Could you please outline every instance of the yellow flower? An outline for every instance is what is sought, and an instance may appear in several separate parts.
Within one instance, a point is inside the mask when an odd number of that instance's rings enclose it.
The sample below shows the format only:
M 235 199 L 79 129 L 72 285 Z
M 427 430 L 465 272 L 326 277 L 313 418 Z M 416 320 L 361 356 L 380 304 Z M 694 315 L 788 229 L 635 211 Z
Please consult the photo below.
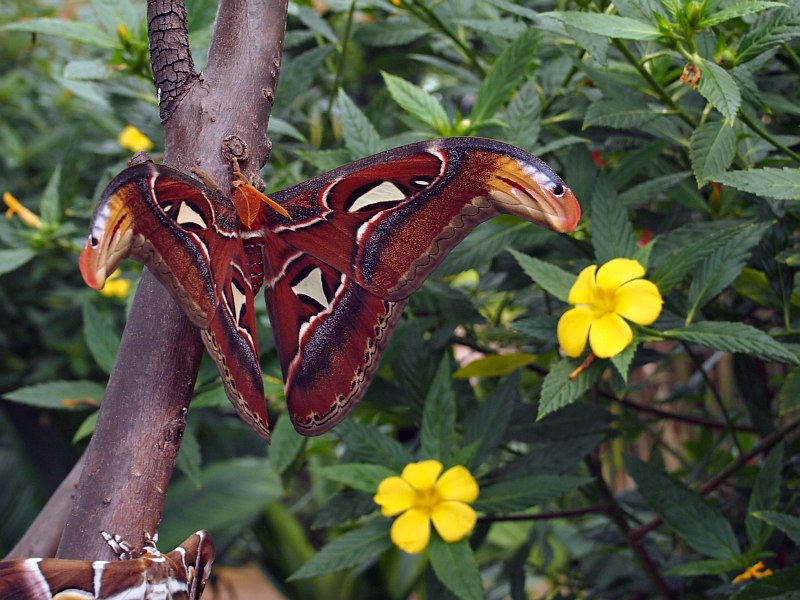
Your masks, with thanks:
M 383 479 L 373 500 L 380 506 L 382 514 L 387 517 L 400 515 L 391 526 L 391 538 L 394 544 L 407 553 L 414 554 L 422 552 L 430 542 L 430 521 L 445 542 L 458 542 L 474 529 L 477 518 L 475 511 L 469 504 L 475 501 L 479 494 L 478 483 L 464 466 L 454 466 L 440 475 L 444 466 L 437 459 L 408 464 L 400 475 Z
M 124 298 L 129 295 L 131 287 L 131 280 L 120 278 L 121 272 L 118 268 L 107 278 L 104 286 L 99 293 L 106 297 Z
M 574 358 L 580 356 L 584 350 L 588 339 L 593 354 L 600 358 L 608 358 L 618 354 L 630 344 L 633 338 L 632 330 L 626 320 L 642 325 L 648 325 L 654 322 L 661 312 L 663 301 L 656 285 L 642 278 L 646 270 L 635 260 L 618 258 L 610 261 L 598 269 L 597 264 L 586 267 L 579 275 L 569 294 L 568 301 L 575 306 L 564 314 L 558 322 L 557 334 L 560 345 L 568 356 Z
M 765 569 L 765 565 L 761 560 L 759 562 L 746 569 L 744 572 L 735 577 L 731 582 L 735 584 L 753 579 L 758 579 L 770 576 L 774 573 L 771 569 Z
M 8 208 L 5 213 L 6 218 L 10 218 L 16 214 L 25 225 L 29 227 L 38 229 L 42 227 L 42 222 L 40 217 L 21 204 L 21 202 L 8 192 L 3 193 L 3 199 Z
M 150 139 L 135 127 L 127 124 L 119 135 L 117 139 L 120 146 L 134 153 L 148 151 L 153 148 L 154 144 Z

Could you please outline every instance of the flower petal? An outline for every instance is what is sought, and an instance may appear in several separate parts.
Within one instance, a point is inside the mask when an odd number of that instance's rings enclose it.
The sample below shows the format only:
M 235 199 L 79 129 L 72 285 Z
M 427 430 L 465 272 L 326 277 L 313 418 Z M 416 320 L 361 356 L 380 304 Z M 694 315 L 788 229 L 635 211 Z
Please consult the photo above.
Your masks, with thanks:
M 431 518 L 436 529 L 440 536 L 447 542 L 456 542 L 462 539 L 474 529 L 477 520 L 477 516 L 473 508 L 467 504 L 457 501 L 442 501 L 432 511 Z
M 622 258 L 616 258 L 604 264 L 598 269 L 596 278 L 597 282 L 597 286 L 605 290 L 614 291 L 623 284 L 634 279 L 640 278 L 645 274 L 645 270 L 639 262 L 635 260 Z
M 381 507 L 381 511 L 384 516 L 391 517 L 409 509 L 413 506 L 416 496 L 414 489 L 405 481 L 399 477 L 388 477 L 379 484 L 377 492 L 372 499 Z
M 575 282 L 571 288 L 568 297 L 568 302 L 573 305 L 582 304 L 592 304 L 596 289 L 595 274 L 597 270 L 597 265 L 590 265 L 582 270 L 579 274 Z
M 402 550 L 411 554 L 416 554 L 421 552 L 427 547 L 430 537 L 430 519 L 426 513 L 417 509 L 412 509 L 407 511 L 396 519 L 391 528 L 390 535 L 393 543 Z
M 568 356 L 574 358 L 580 356 L 584 350 L 592 321 L 592 310 L 585 308 L 574 308 L 565 312 L 559 320 L 557 327 L 557 335 L 560 346 Z
M 406 482 L 418 490 L 432 489 L 437 479 L 443 468 L 442 463 L 436 460 L 427 460 L 406 465 L 401 476 Z
M 444 472 L 436 483 L 436 489 L 438 493 L 438 497 L 444 500 L 456 500 L 468 503 L 472 503 L 478 498 L 479 492 L 479 488 L 477 482 L 468 469 L 459 465 L 451 468 Z
M 632 331 L 628 323 L 617 314 L 610 313 L 593 322 L 589 334 L 589 340 L 592 351 L 598 358 L 609 358 L 618 354 L 630 344 L 633 338 Z
M 615 312 L 632 322 L 642 325 L 651 325 L 658 317 L 662 311 L 663 301 L 657 286 L 648 280 L 638 279 L 623 284 L 615 294 Z

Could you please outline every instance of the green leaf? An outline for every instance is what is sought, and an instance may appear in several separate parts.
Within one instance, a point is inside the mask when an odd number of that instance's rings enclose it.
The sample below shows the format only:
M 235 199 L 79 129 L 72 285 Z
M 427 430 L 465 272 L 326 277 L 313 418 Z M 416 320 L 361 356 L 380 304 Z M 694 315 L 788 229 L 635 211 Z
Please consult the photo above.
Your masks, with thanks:
M 769 50 L 784 43 L 788 42 L 793 38 L 800 36 L 800 4 L 793 2 L 789 7 L 770 11 L 761 15 L 746 29 L 737 49 L 737 64 L 745 63 L 763 55 Z
M 453 379 L 468 379 L 472 377 L 500 377 L 511 373 L 535 361 L 537 355 L 526 353 L 516 352 L 516 353 L 488 355 L 477 359 L 458 369 L 453 375 Z
M 687 172 L 677 172 L 662 176 L 649 179 L 628 189 L 620 194 L 620 198 L 628 209 L 633 209 L 655 200 L 657 196 L 667 191 L 683 181 L 691 175 Z
M 464 421 L 464 437 L 463 446 L 477 443 L 468 466 L 476 467 L 481 465 L 492 452 L 498 447 L 505 436 L 510 422 L 514 406 L 520 402 L 519 379 L 518 373 L 508 377 L 495 387 L 488 397 L 482 400 L 477 409 L 469 411 Z
M 741 104 L 741 95 L 737 83 L 727 71 L 712 61 L 702 58 L 699 65 L 701 76 L 696 90 L 701 94 L 725 117 L 728 122 L 733 123 Z
M 7 24 L 0 27 L 0 31 L 18 31 L 35 33 L 45 35 L 51 35 L 63 39 L 100 48 L 111 49 L 116 49 L 120 44 L 119 40 L 114 38 L 98 27 L 85 22 L 62 19 L 38 18 Z
M 757 475 L 748 503 L 745 525 L 748 539 L 752 545 L 761 548 L 767 541 L 771 533 L 772 528 L 767 526 L 763 520 L 753 514 L 762 511 L 772 511 L 777 508 L 780 496 L 780 489 L 782 481 L 781 473 L 783 460 L 784 446 L 781 442 L 769 453 Z
M 283 493 L 281 481 L 268 462 L 262 458 L 248 457 L 225 460 L 214 463 L 201 470 L 199 490 L 196 483 L 188 478 L 180 478 L 171 483 L 164 508 L 162 525 L 158 532 L 165 547 L 175 547 L 186 537 L 186 533 L 198 529 L 199 524 L 218 537 L 222 534 L 235 535 L 253 523 L 267 506 L 279 498 Z
M 762 331 L 752 326 L 737 322 L 703 321 L 681 329 L 674 329 L 663 332 L 665 337 L 703 345 L 719 350 L 730 352 L 736 352 L 753 355 L 764 360 L 795 364 L 799 363 L 797 356 L 785 346 Z
M 546 415 L 575 402 L 598 380 L 605 367 L 605 361 L 596 360 L 587 368 L 583 369 L 574 379 L 570 379 L 569 375 L 582 364 L 581 360 L 563 358 L 552 366 L 549 372 L 543 381 L 537 419 L 541 419 Z
M 287 581 L 292 581 L 308 578 L 339 571 L 373 560 L 389 549 L 392 545 L 389 534 L 391 521 L 384 518 L 379 518 L 368 521 L 362 526 L 344 534 L 325 546 L 296 572 L 289 577 Z
M 99 406 L 104 396 L 105 387 L 93 381 L 77 380 L 75 381 L 56 381 L 32 385 L 14 390 L 3 395 L 5 399 L 32 406 L 51 409 L 77 409 Z
M 583 129 L 593 126 L 602 127 L 609 127 L 617 129 L 629 129 L 638 127 L 652 120 L 655 116 L 653 111 L 645 107 L 640 103 L 635 103 L 614 99 L 602 99 L 592 103 L 587 110 L 584 118 Z
M 800 566 L 793 567 L 779 571 L 770 576 L 755 581 L 746 585 L 737 586 L 737 592 L 731 596 L 729 600 L 800 600 L 800 593 L 797 585 L 800 580 Z
M 348 460 L 356 462 L 368 462 L 382 464 L 392 469 L 398 473 L 409 463 L 414 461 L 413 456 L 402 444 L 382 433 L 377 427 L 356 422 L 350 418 L 337 425 L 335 431 L 340 440 L 344 442 L 348 450 Z
M 453 543 L 444 542 L 438 535 L 432 535 L 428 550 L 428 555 L 431 566 L 440 582 L 457 597 L 462 600 L 482 600 L 484 596 L 483 588 L 479 568 L 474 553 L 466 539 Z
M 700 187 L 729 167 L 735 155 L 736 149 L 736 134 L 731 126 L 724 119 L 707 123 L 699 127 L 693 132 L 689 146 L 689 153 L 693 171 Z
M 509 103 L 505 118 L 509 126 L 509 141 L 515 145 L 529 151 L 532 149 L 539 137 L 541 129 L 541 101 L 537 90 L 535 81 L 529 80 L 523 84 Z
M 635 458 L 625 457 L 626 468 L 637 484 L 640 492 L 647 503 L 663 519 L 686 544 L 702 555 L 717 559 L 733 559 L 740 554 L 739 544 L 732 527 L 719 510 L 710 506 L 698 495 L 659 469 Z
M 625 385 L 627 385 L 630 368 L 638 346 L 638 330 L 634 326 L 633 331 L 633 339 L 629 345 L 624 350 L 618 354 L 613 356 L 610 360 Z
M 14 271 L 25 264 L 36 256 L 36 251 L 26 248 L 20 248 L 18 249 L 6 249 L 0 250 L 0 275 Z
M 731 5 L 700 21 L 696 26 L 697 29 L 706 29 L 724 22 L 733 19 L 767 10 L 771 8 L 783 7 L 787 4 L 765 0 L 745 0 Z
M 751 254 L 752 250 L 761 240 L 772 224 L 768 223 L 758 223 L 747 227 L 734 237 L 708 255 L 700 266 L 693 278 L 688 293 L 689 309 L 687 313 L 687 322 L 691 322 L 695 313 L 706 303 L 730 285 L 740 274 Z
M 543 17 L 552 17 L 581 30 L 611 38 L 638 40 L 655 40 L 661 35 L 658 29 L 649 23 L 626 17 L 596 13 L 572 12 L 550 12 L 539 15 Z
M 514 257 L 529 277 L 551 295 L 560 300 L 566 303 L 570 289 L 578 277 L 556 266 L 536 258 L 521 253 L 515 250 L 511 249 L 509 251 Z
M 84 338 L 91 353 L 96 362 L 105 373 L 110 374 L 114 366 L 120 343 L 120 335 L 116 332 L 112 322 L 103 314 L 98 311 L 90 302 L 85 301 L 82 308 L 83 318 L 83 330 Z
M 774 511 L 760 511 L 755 513 L 756 517 L 763 520 L 777 528 L 789 537 L 796 545 L 800 546 L 800 517 Z
M 446 113 L 437 99 L 421 88 L 397 76 L 381 72 L 390 95 L 403 109 L 438 133 L 445 134 L 449 129 L 449 120 Z
M 426 397 L 423 410 L 421 432 L 421 444 L 423 458 L 436 459 L 445 464 L 448 462 L 452 449 L 455 428 L 456 406 L 449 359 L 446 354 L 439 365 Z
M 341 114 L 341 121 L 344 141 L 354 160 L 378 153 L 382 149 L 380 137 L 373 125 L 342 89 L 339 89 L 338 103 Z
M 800 368 L 794 368 L 788 374 L 784 380 L 778 395 L 780 410 L 780 415 L 783 416 L 800 409 Z
M 739 561 L 731 559 L 708 559 L 684 563 L 670 569 L 665 573 L 671 576 L 694 577 L 702 575 L 722 575 L 734 571 L 740 567 Z
M 184 432 L 176 462 L 176 467 L 186 476 L 188 480 L 194 483 L 197 490 L 202 487 L 201 477 L 202 455 L 200 444 L 196 436 L 193 431 L 187 428 Z
M 591 478 L 572 476 L 544 475 L 530 475 L 526 476 L 501 480 L 481 489 L 479 499 L 473 504 L 477 510 L 491 514 L 507 513 L 525 510 L 554 500 L 584 484 L 590 482 Z
M 305 445 L 307 439 L 297 433 L 287 415 L 282 415 L 275 424 L 271 433 L 271 442 L 268 451 L 268 458 L 276 474 L 282 475 L 286 470 L 295 460 Z
M 615 258 L 631 258 L 637 248 L 632 226 L 627 214 L 626 207 L 606 178 L 601 177 L 595 183 L 591 203 L 591 231 L 596 260 L 600 263 L 605 263 Z
M 61 174 L 61 166 L 59 163 L 54 170 L 43 193 L 40 201 L 39 212 L 43 221 L 50 224 L 56 224 L 60 222 L 61 216 L 59 189 Z
M 92 435 L 95 429 L 97 420 L 99 416 L 99 410 L 95 410 L 87 416 L 78 428 L 72 438 L 72 443 L 76 444 L 82 440 Z
M 472 125 L 476 126 L 492 117 L 502 105 L 506 103 L 528 73 L 528 66 L 533 59 L 539 39 L 538 35 L 534 29 L 526 29 L 508 45 L 507 45 L 485 77 L 480 87 L 474 104 L 469 115 Z
M 68 79 L 98 81 L 109 79 L 112 75 L 112 70 L 103 62 L 99 60 L 72 60 L 64 66 L 63 77 Z M 269 125 L 272 126 L 272 121 Z
M 317 467 L 313 469 L 314 473 L 324 478 L 332 480 L 362 492 L 375 493 L 381 481 L 388 477 L 397 476 L 397 472 L 382 465 L 378 464 L 356 463 L 350 463 Z
M 796 201 L 800 200 L 800 169 L 787 167 L 779 168 L 766 167 L 758 169 L 752 169 L 745 171 L 734 171 L 718 174 L 714 180 L 746 192 L 781 200 Z

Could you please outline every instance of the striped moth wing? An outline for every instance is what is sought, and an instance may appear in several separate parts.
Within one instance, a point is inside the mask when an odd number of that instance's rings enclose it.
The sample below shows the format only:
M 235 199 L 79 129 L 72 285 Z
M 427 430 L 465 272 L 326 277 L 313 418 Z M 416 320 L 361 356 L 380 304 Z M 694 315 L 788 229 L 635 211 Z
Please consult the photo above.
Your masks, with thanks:
M 160 553 L 150 540 L 141 551 L 134 551 L 116 536 L 104 535 L 119 556 L 119 561 L 91 561 L 35 558 L 0 562 L 0 598 L 11 600 L 199 600 L 209 576 L 215 555 L 214 545 L 209 535 L 201 530 L 191 536 L 173 551 L 165 554 Z
M 504 212 L 561 232 L 572 230 L 580 217 L 580 206 L 569 188 L 542 160 L 510 145 L 479 138 L 451 138 L 407 145 L 352 163 L 270 196 L 283 208 L 283 214 L 267 205 L 255 216 L 247 203 L 246 214 L 237 214 L 235 206 L 200 183 L 166 167 L 129 168 L 104 191 L 81 257 L 81 270 L 88 284 L 98 288 L 123 256 L 131 255 L 164 273 L 163 279 L 187 311 L 214 316 L 195 323 L 203 329 L 206 346 L 220 369 L 229 397 L 244 418 L 265 438 L 266 422 L 251 299 L 262 283 L 284 378 L 287 406 L 296 430 L 306 435 L 318 435 L 337 425 L 363 396 L 407 300 L 459 242 L 479 223 Z M 208 263 L 184 267 L 182 252 L 175 261 L 167 251 L 145 253 L 120 246 L 129 228 L 140 246 L 195 248 L 195 260 Z M 170 210 L 165 209 L 161 189 L 168 191 Z M 164 222 L 168 235 L 158 228 Z M 181 206 L 191 200 L 190 210 Z M 144 204 L 148 210 L 131 207 Z

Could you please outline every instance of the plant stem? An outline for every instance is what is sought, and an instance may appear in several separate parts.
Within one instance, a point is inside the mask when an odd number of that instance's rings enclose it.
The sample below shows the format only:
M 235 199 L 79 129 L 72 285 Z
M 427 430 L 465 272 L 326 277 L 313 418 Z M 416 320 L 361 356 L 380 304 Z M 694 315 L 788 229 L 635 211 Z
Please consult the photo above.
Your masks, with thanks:
M 800 155 L 786 146 L 765 129 L 764 129 L 743 110 L 740 110 L 738 114 L 739 118 L 751 129 L 759 136 L 777 149 L 784 153 L 795 161 L 800 163 Z

